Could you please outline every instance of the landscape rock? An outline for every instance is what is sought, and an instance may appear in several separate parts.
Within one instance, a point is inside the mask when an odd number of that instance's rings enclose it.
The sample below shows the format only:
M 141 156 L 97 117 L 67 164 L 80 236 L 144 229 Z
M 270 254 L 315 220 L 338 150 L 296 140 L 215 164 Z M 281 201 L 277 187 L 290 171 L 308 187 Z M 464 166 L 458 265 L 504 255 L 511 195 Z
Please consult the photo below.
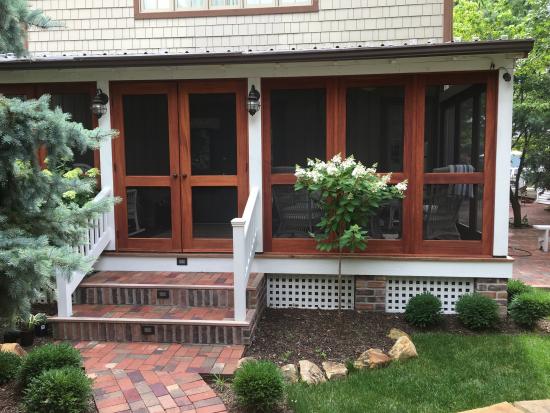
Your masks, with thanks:
M 295 364 L 287 364 L 283 366 L 280 369 L 284 378 L 289 382 L 293 383 L 298 382 L 299 378 L 298 370 Z
M 410 338 L 408 334 L 396 328 L 391 328 L 389 334 L 386 336 L 389 337 L 391 339 L 396 340 L 403 336 Z
M 12 353 L 22 357 L 26 355 L 28 353 L 17 343 L 8 343 L 0 345 L 0 351 Z
M 308 360 L 300 360 L 299 363 L 300 376 L 302 380 L 308 384 L 317 384 L 321 383 L 326 382 L 326 377 L 322 371 L 317 365 L 312 362 Z
M 415 346 L 408 336 L 401 336 L 396 342 L 392 348 L 389 352 L 390 357 L 395 360 L 403 360 L 419 356 L 418 355 Z
M 385 354 L 382 350 L 373 348 L 371 348 L 361 354 L 358 359 L 354 362 L 354 366 L 359 369 L 370 368 L 372 369 L 382 367 L 388 364 L 391 360 L 391 358 Z
M 346 366 L 342 363 L 327 361 L 322 362 L 322 366 L 329 381 L 330 380 L 335 380 L 344 378 L 348 375 L 348 370 Z
M 252 361 L 256 361 L 257 360 L 253 357 L 244 357 L 240 359 L 239 359 L 237 363 L 237 369 L 241 367 L 244 363 Z

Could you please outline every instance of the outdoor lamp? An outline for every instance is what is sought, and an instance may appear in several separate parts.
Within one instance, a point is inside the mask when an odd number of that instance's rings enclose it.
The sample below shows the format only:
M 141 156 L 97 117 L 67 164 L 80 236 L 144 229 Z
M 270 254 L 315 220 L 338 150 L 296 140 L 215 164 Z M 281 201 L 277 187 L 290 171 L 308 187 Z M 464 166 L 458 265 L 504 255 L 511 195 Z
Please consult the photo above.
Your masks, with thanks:
M 248 95 L 247 104 L 248 111 L 252 116 L 257 112 L 259 111 L 260 107 L 260 94 L 257 90 L 254 85 L 252 85 Z
M 91 109 L 93 113 L 98 117 L 96 118 L 102 118 L 100 117 L 108 111 L 106 105 L 109 100 L 108 96 L 100 89 L 97 89 L 96 95 L 93 98 L 91 104 Z

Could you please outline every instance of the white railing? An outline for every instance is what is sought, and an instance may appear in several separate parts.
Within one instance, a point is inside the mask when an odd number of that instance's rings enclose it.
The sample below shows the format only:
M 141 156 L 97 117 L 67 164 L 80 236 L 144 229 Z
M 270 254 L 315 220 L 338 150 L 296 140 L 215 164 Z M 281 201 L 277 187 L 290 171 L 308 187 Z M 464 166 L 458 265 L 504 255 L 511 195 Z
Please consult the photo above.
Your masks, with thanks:
M 234 315 L 235 321 L 245 321 L 246 317 L 246 293 L 248 281 L 253 260 L 258 246 L 261 221 L 260 211 L 259 192 L 258 187 L 253 187 L 250 192 L 245 209 L 241 218 L 236 218 L 231 221 L 233 229 L 233 260 L 234 282 Z
M 109 243 L 114 237 L 114 229 L 109 218 L 109 212 L 106 212 L 94 219 L 90 219 L 85 241 L 79 245 L 74 247 L 78 253 L 95 261 L 105 249 Z M 84 271 L 73 271 L 69 279 L 64 275 L 59 272 L 56 277 L 58 316 L 63 317 L 70 317 L 72 314 L 72 294 L 76 289 L 86 274 Z M 96 196 L 93 200 L 100 201 L 112 196 L 112 189 L 109 187 L 105 187 Z

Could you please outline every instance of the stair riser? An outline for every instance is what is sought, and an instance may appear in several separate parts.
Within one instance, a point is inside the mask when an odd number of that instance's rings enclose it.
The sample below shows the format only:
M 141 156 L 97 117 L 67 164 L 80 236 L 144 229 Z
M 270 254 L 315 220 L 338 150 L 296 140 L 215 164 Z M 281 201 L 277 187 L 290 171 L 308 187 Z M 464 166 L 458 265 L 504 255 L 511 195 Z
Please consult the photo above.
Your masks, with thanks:
M 69 340 L 131 342 L 153 342 L 199 344 L 249 344 L 252 327 L 199 325 L 163 324 L 154 324 L 154 335 L 143 335 L 141 329 L 142 324 L 136 323 L 116 323 L 87 321 L 81 322 L 74 322 L 58 321 L 53 324 L 53 338 L 60 340 Z M 152 325 L 144 323 L 143 325 Z
M 75 300 L 77 304 L 122 305 L 142 305 L 165 306 L 194 307 L 206 307 L 233 308 L 234 298 L 233 289 L 197 289 L 175 288 L 168 289 L 146 288 L 95 287 L 79 287 L 75 293 Z M 247 297 L 248 308 L 255 308 L 258 291 L 254 290 L 247 290 Z M 169 298 L 158 298 L 157 293 L 158 290 L 168 291 Z

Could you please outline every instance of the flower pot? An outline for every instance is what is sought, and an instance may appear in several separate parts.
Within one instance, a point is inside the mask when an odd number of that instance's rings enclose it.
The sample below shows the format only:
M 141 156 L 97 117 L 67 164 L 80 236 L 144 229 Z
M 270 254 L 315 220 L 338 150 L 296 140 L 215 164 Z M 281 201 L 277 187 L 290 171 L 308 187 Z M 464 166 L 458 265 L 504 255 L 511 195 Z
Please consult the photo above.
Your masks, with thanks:
M 48 331 L 47 324 L 45 323 L 43 324 L 39 324 L 34 327 L 34 332 L 36 337 L 43 337 L 48 335 Z
M 16 343 L 18 340 L 20 336 L 21 332 L 20 330 L 9 330 L 4 333 L 3 342 L 6 343 Z
M 26 331 L 21 331 L 20 338 L 20 342 L 21 346 L 25 347 L 32 346 L 34 342 L 34 330 L 24 330 Z

